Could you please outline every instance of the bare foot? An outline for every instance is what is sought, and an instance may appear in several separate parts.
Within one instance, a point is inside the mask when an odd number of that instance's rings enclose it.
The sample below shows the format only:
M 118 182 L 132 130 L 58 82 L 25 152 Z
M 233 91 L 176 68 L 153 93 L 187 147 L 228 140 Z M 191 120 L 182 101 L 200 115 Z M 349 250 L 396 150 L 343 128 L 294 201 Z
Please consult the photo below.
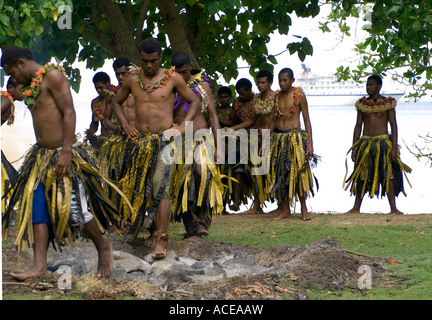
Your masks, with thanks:
M 166 257 L 166 242 L 167 244 L 169 238 L 168 234 L 160 232 L 161 231 L 156 231 L 155 234 L 155 247 L 152 256 L 153 259 L 162 259 Z
M 234 204 L 229 206 L 230 210 L 234 211 L 238 211 L 239 209 L 239 205 L 236 205 Z
M 207 229 L 203 224 L 199 223 L 198 224 L 197 229 L 197 233 L 201 236 L 207 236 L 209 235 L 209 231 Z
M 360 213 L 358 209 L 354 208 L 352 208 L 352 209 L 346 212 L 346 214 L 355 213 Z
M 399 215 L 403 215 L 404 213 L 398 210 L 398 209 L 394 209 L 389 213 Z
M 269 215 L 276 215 L 280 214 L 283 210 L 282 209 L 278 207 L 277 209 L 273 210 L 268 212 Z
M 306 214 L 302 214 L 302 220 L 305 221 L 310 221 L 312 219 L 307 212 Z
M 283 212 L 280 212 L 277 216 L 272 219 L 275 220 L 281 220 L 286 218 L 290 218 L 291 217 L 291 213 L 289 212 L 281 211 Z
M 41 275 L 46 273 L 47 271 L 46 267 L 42 268 L 36 267 L 34 267 L 22 273 L 10 273 L 10 276 L 17 280 L 22 281 L 26 280 L 27 279 Z
M 100 249 L 98 253 L 99 260 L 98 265 L 98 276 L 102 278 L 106 278 L 111 272 L 113 264 L 113 258 L 112 247 L 111 243 L 107 242 L 106 243 L 104 247 L 105 248 Z
M 260 214 L 262 213 L 262 209 L 258 206 L 259 207 L 253 207 L 250 209 L 244 212 L 240 213 L 241 215 L 256 214 Z

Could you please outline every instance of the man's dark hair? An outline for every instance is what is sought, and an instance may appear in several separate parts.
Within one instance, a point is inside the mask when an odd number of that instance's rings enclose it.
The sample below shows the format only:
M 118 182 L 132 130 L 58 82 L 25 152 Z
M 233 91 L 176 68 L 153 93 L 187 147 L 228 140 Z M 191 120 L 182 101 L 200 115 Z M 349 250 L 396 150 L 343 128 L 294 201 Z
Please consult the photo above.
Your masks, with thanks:
M 283 74 L 287 73 L 290 78 L 294 79 L 294 71 L 293 73 L 292 69 L 288 68 L 282 68 L 284 69 L 280 70 L 279 75 L 282 74 Z
M 110 78 L 108 74 L 104 72 L 98 72 L 94 75 L 93 79 L 93 83 L 95 83 L 100 82 L 105 84 L 109 82 L 110 82 Z
M 368 81 L 370 79 L 376 81 L 377 84 L 381 86 L 382 86 L 382 78 L 378 75 L 372 75 L 368 77 Z
M 3 49 L 2 50 L 1 67 L 4 67 L 6 65 L 13 67 L 17 65 L 18 60 L 23 59 L 30 60 L 34 60 L 34 58 L 32 53 L 29 48 L 24 48 L 16 46 L 10 46 L 12 47 L 7 47 Z
M 113 69 L 117 69 L 123 67 L 124 65 L 127 69 L 131 64 L 131 63 L 129 59 L 125 57 L 120 57 L 116 59 L 113 64 Z
M 8 89 L 10 85 L 11 86 L 15 88 L 19 85 L 19 84 L 15 78 L 11 77 L 8 78 L 10 79 L 8 79 L 6 88 Z
M 267 70 L 260 70 L 257 74 L 256 78 L 259 79 L 257 78 L 267 77 L 267 81 L 269 82 L 273 82 L 273 73 Z
M 179 68 L 186 65 L 190 65 L 191 63 L 190 55 L 185 52 L 176 52 L 172 55 L 171 60 L 171 65 L 177 68 Z
M 242 79 L 238 80 L 235 87 L 237 91 L 240 89 L 245 89 L 247 91 L 252 90 L 252 85 L 251 81 L 245 78 L 240 78 Z
M 222 95 L 223 94 L 229 94 L 227 95 L 232 96 L 232 92 L 230 88 L 227 86 L 223 86 L 219 88 L 218 92 L 218 96 Z
M 147 38 L 142 41 L 139 47 L 139 52 L 143 51 L 144 52 L 150 54 L 156 52 L 160 55 L 162 53 L 162 49 L 160 44 L 158 40 L 156 39 L 151 38 Z

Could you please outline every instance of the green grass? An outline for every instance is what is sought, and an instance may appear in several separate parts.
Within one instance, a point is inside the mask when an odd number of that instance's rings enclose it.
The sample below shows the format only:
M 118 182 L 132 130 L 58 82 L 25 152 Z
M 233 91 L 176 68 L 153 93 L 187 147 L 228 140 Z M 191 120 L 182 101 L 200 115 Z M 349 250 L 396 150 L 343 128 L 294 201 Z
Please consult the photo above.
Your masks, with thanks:
M 316 288 L 310 292 L 310 299 L 330 299 L 393 300 L 397 299 L 412 300 L 432 300 L 432 216 L 420 224 L 410 225 L 409 217 L 406 218 L 407 224 L 400 223 L 396 224 L 359 225 L 349 222 L 349 218 L 344 221 L 339 216 L 329 215 L 314 215 L 315 224 L 300 221 L 296 217 L 282 222 L 267 219 L 235 217 L 215 219 L 211 228 L 211 233 L 207 240 L 212 241 L 220 241 L 264 248 L 271 247 L 281 244 L 289 244 L 303 246 L 322 239 L 331 238 L 338 240 L 341 246 L 351 251 L 372 257 L 378 257 L 386 259 L 383 267 L 391 272 L 393 276 L 404 278 L 404 281 L 394 281 L 393 285 L 385 288 L 375 287 L 363 293 L 359 290 L 346 289 L 338 292 L 332 292 Z M 397 264 L 388 264 L 390 256 Z M 372 218 L 386 219 L 385 214 Z M 372 217 L 365 216 L 365 220 Z

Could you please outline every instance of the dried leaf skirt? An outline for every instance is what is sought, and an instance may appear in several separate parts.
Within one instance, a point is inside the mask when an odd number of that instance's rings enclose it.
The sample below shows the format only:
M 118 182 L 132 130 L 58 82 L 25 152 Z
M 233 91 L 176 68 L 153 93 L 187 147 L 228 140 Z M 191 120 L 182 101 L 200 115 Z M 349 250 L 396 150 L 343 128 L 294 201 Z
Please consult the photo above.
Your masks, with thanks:
M 298 195 L 307 198 L 314 196 L 314 184 L 318 191 L 318 181 L 312 173 L 311 167 L 309 160 L 306 156 L 306 151 L 308 140 L 308 135 L 304 130 L 294 129 L 288 132 L 273 132 L 271 136 L 270 157 L 270 163 L 268 176 L 265 180 L 267 184 L 265 187 L 267 194 L 266 198 L 274 198 L 281 204 L 288 196 L 289 205 L 293 205 L 298 199 Z
M 76 195 L 80 194 L 79 183 L 84 187 L 88 203 L 83 203 L 78 196 L 77 206 L 78 214 L 81 218 L 88 207 L 102 232 L 108 231 L 113 227 L 118 227 L 119 216 L 117 210 L 105 191 L 103 186 L 110 185 L 115 186 L 98 171 L 97 160 L 86 145 L 77 144 L 73 146 L 70 174 L 61 179 L 57 179 L 54 169 L 60 150 L 43 148 L 35 145 L 26 153 L 24 162 L 18 173 L 18 179 L 13 186 L 13 190 L 8 207 L 3 213 L 2 220 L 4 227 L 4 240 L 7 236 L 13 212 L 16 208 L 16 218 L 14 230 L 15 242 L 19 250 L 24 250 L 27 242 L 31 247 L 34 241 L 33 236 L 32 218 L 33 214 L 32 208 L 34 192 L 39 184 L 43 185 L 48 207 L 51 230 L 56 245 L 64 245 L 69 241 L 72 245 L 78 234 L 76 231 L 83 228 L 83 219 L 80 219 L 80 229 L 74 228 L 71 224 L 71 199 L 73 189 Z
M 213 139 L 202 139 L 200 142 L 194 141 L 192 148 L 188 149 L 183 142 L 177 143 L 177 150 L 181 148 L 182 152 L 177 153 L 178 157 L 173 172 L 170 192 L 171 196 L 171 219 L 180 223 L 183 213 L 189 212 L 195 220 L 197 217 L 197 211 L 199 207 L 205 207 L 205 217 L 210 220 L 213 214 L 221 214 L 224 208 L 224 203 L 223 199 L 225 188 L 222 180 L 225 176 L 221 174 L 219 165 L 218 167 L 214 160 L 214 143 Z
M 110 194 L 122 216 L 122 220 L 134 226 L 130 230 L 135 238 L 141 227 L 145 224 L 146 228 L 149 228 L 155 216 L 157 208 L 162 197 L 164 188 L 170 184 L 170 171 L 168 166 L 163 173 L 162 182 L 160 187 L 155 187 L 154 177 L 156 168 L 161 159 L 161 154 L 168 143 L 162 140 L 162 134 L 152 134 L 142 134 L 138 137 L 133 139 L 127 140 L 122 135 L 113 135 L 105 142 L 99 150 L 98 158 L 102 172 L 115 182 L 119 188 L 130 202 L 133 208 L 132 212 L 129 211 L 125 199 L 112 192 Z
M 390 161 L 390 152 L 392 149 L 392 144 L 389 134 L 373 137 L 363 136 L 349 149 L 348 153 L 353 150 L 357 153 L 353 171 L 347 180 L 345 174 L 344 183 L 345 190 L 350 190 L 351 194 L 362 197 L 368 192 L 370 198 L 377 196 L 383 197 L 388 193 L 390 180 L 394 182 L 395 195 L 398 196 L 401 192 L 406 196 L 403 179 L 404 175 L 409 184 L 406 174 L 411 172 L 411 168 L 402 162 L 398 152 L 398 158 L 395 162 Z
M 1 155 L 1 182 L 2 212 L 5 212 L 8 203 L 12 192 L 11 186 L 16 182 L 17 176 L 17 171 L 7 159 L 2 150 Z

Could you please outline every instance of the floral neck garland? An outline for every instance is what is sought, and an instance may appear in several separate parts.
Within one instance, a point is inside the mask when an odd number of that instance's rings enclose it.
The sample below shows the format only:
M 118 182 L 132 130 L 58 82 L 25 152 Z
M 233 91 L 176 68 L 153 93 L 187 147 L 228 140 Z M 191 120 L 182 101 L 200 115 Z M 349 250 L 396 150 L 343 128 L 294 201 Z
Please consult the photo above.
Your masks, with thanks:
M 153 91 L 166 85 L 170 79 L 175 70 L 175 67 L 174 67 L 170 69 L 166 70 L 166 76 L 155 84 L 150 86 L 151 85 L 146 85 L 142 82 L 141 75 L 141 67 L 135 69 L 135 73 L 136 72 L 138 76 L 137 81 L 142 89 L 146 90 L 149 93 L 153 92 Z
M 255 107 L 256 106 L 252 105 L 250 110 L 248 114 L 245 113 L 242 107 L 243 105 L 244 104 L 237 99 L 234 101 L 236 113 L 238 115 L 243 122 L 249 120 L 252 115 L 253 115 Z
M 256 95 L 255 100 L 255 111 L 257 114 L 261 114 L 265 115 L 270 113 L 272 112 L 275 105 L 275 101 L 274 100 L 276 96 L 276 92 L 271 92 L 269 96 L 266 100 L 262 100 L 260 96 L 261 95 Z
M 299 96 L 302 92 L 302 90 L 299 86 L 294 88 L 293 99 L 293 104 L 289 113 L 285 114 L 284 114 L 280 111 L 279 100 L 281 93 L 281 91 L 277 91 L 275 94 L 275 101 L 274 99 L 275 105 L 275 109 L 276 111 L 275 116 L 283 119 L 287 119 L 291 117 L 297 110 L 297 108 L 300 104 L 299 100 Z
M 15 108 L 14 101 L 13 97 L 9 94 L 9 92 L 1 90 L 0 93 L 10 100 L 11 105 L 10 110 L 10 115 L 7 121 L 8 126 L 9 125 L 11 125 L 14 123 L 15 115 Z
M 110 95 L 113 96 L 116 94 L 119 89 L 120 86 L 115 86 L 111 84 L 109 84 L 104 90 L 105 93 Z
M 92 111 L 94 116 L 95 116 L 101 121 L 103 120 L 104 116 L 101 110 L 101 102 L 97 101 L 92 107 Z
M 394 98 L 390 97 L 385 98 L 377 100 L 377 101 L 372 100 L 368 100 L 366 97 L 362 97 L 361 99 L 357 101 L 355 105 L 356 109 L 362 112 L 367 113 L 374 113 L 383 112 L 387 111 L 396 107 L 397 102 Z
M 63 67 L 55 65 L 54 63 L 49 63 L 41 68 L 36 72 L 36 77 L 32 81 L 30 86 L 22 87 L 20 90 L 24 96 L 24 101 L 30 109 L 34 107 L 34 100 L 40 95 L 41 91 L 40 87 L 45 77 L 50 70 L 56 69 L 62 72 L 66 76 L 65 70 Z
M 217 106 L 219 107 L 216 107 L 216 110 L 218 117 L 223 117 L 221 118 L 229 119 L 231 115 L 232 111 L 232 109 L 231 107 L 227 107 L 230 109 L 224 108 L 221 107 L 221 106 Z

